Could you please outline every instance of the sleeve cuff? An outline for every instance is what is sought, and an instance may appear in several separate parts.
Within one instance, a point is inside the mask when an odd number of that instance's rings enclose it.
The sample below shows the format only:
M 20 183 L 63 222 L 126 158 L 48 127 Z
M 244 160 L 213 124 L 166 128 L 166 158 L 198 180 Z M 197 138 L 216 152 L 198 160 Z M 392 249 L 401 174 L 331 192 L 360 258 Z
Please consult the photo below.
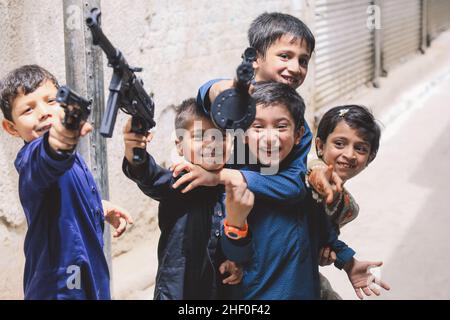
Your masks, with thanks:
M 131 165 L 125 157 L 123 158 L 122 169 L 125 175 L 129 178 L 135 182 L 141 182 L 142 178 L 148 176 L 148 170 L 149 154 L 145 153 L 146 156 L 145 161 L 141 164 L 137 166 L 131 166 Z
M 254 250 L 253 249 L 253 243 L 250 231 L 247 237 L 243 239 L 238 240 L 234 240 L 227 237 L 223 232 L 223 226 L 222 228 L 222 234 L 220 238 L 222 250 L 226 258 L 239 264 L 243 264 L 250 260 L 253 255 Z
M 40 148 L 40 155 L 42 159 L 52 167 L 64 170 L 68 169 L 72 166 L 75 159 L 75 152 L 68 154 L 57 154 L 50 146 L 48 140 L 49 134 L 47 131 L 43 137 L 43 147 Z
M 342 251 L 337 254 L 337 258 L 334 264 L 336 268 L 342 270 L 346 263 L 347 263 L 352 260 L 355 254 L 355 251 L 352 249 L 348 247 L 346 249 Z
M 243 176 L 246 182 L 248 189 L 253 192 L 257 192 L 257 190 L 255 190 L 254 186 L 257 185 L 257 181 L 260 174 L 252 171 L 243 170 L 239 170 L 240 172 Z

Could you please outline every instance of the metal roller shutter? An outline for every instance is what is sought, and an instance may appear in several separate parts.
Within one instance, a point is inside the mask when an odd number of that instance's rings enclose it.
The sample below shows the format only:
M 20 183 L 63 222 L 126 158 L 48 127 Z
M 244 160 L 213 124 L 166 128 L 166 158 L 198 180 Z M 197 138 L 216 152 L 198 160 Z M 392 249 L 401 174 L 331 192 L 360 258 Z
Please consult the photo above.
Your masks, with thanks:
M 374 72 L 373 33 L 367 26 L 367 7 L 373 3 L 369 0 L 316 0 L 315 9 L 316 64 L 315 77 L 316 92 L 315 97 L 316 107 L 319 108 L 331 103 L 335 99 L 348 94 L 372 79 Z
M 421 0 L 381 0 L 381 5 L 382 58 L 382 65 L 384 70 L 388 70 L 394 65 L 402 60 L 406 56 L 419 50 L 421 43 L 422 22 L 421 7 Z
M 429 37 L 428 42 L 437 37 L 439 33 L 445 30 L 450 28 L 450 0 L 427 0 L 427 19 L 428 35 Z

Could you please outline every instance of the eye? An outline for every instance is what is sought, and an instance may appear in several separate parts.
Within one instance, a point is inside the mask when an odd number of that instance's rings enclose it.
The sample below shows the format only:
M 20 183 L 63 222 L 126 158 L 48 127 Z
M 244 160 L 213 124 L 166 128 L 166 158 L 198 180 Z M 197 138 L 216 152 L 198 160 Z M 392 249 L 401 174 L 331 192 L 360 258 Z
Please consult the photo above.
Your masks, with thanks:
M 279 57 L 283 59 L 281 60 L 288 60 L 289 59 L 289 55 L 285 53 L 281 53 L 280 55 L 279 53 Z
M 367 154 L 369 152 L 369 148 L 366 146 L 355 146 L 355 150 L 359 153 L 363 154 Z
M 277 128 L 280 129 L 285 129 L 289 127 L 289 125 L 285 123 L 282 123 L 278 124 Z
M 340 140 L 336 140 L 338 141 L 334 141 L 334 144 L 336 148 L 340 149 L 344 147 L 344 142 Z
M 52 97 L 53 98 L 49 98 L 48 101 L 49 104 L 55 104 L 56 102 L 56 98 Z
M 29 107 L 28 107 L 21 113 L 22 115 L 29 114 L 33 111 L 33 108 Z
M 307 67 L 309 62 L 309 60 L 304 58 L 303 58 L 299 60 L 299 64 L 303 67 Z

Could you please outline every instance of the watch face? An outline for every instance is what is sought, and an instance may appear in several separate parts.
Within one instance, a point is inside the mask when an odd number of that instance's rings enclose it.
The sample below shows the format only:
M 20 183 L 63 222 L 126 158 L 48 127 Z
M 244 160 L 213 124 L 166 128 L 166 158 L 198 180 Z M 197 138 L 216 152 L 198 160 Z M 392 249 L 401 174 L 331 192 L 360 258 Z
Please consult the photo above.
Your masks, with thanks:
M 227 232 L 226 231 L 226 235 L 230 238 L 234 239 L 238 239 L 240 238 L 239 235 L 231 231 Z

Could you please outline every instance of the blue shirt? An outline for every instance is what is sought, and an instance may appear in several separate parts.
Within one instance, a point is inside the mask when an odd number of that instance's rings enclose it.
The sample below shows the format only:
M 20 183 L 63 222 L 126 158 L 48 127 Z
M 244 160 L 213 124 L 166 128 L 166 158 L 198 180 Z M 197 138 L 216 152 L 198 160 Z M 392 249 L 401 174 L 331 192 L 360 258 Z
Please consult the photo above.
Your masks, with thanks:
M 320 299 L 319 282 L 318 258 L 319 249 L 325 245 L 330 245 L 337 255 L 336 267 L 342 268 L 344 264 L 351 260 L 355 252 L 344 243 L 337 239 L 337 233 L 324 213 L 319 212 L 309 196 L 296 205 L 292 203 L 275 203 L 271 201 L 262 199 L 256 201 L 252 210 L 248 217 L 249 227 L 252 231 L 252 238 L 254 246 L 254 252 L 250 263 L 244 264 L 244 276 L 242 282 L 233 289 L 233 299 L 293 300 Z
M 337 235 L 327 219 L 314 219 L 316 209 L 310 201 L 310 197 L 305 198 L 307 191 L 304 180 L 307 169 L 306 165 L 307 155 L 311 147 L 312 135 L 308 126 L 305 121 L 305 132 L 299 144 L 295 146 L 288 156 L 280 166 L 279 172 L 275 175 L 261 175 L 259 166 L 250 166 L 241 168 L 241 172 L 246 180 L 248 187 L 256 196 L 254 207 L 248 217 L 248 223 L 251 230 L 254 247 L 253 257 L 244 267 L 244 276 L 242 282 L 238 285 L 233 287 L 233 299 L 320 299 L 319 284 L 318 259 L 319 247 L 329 243 L 338 256 L 336 266 L 340 268 L 353 257 L 354 251 L 337 239 Z M 209 100 L 207 96 L 210 87 L 220 79 L 208 81 L 199 89 L 197 100 L 198 105 L 203 107 L 206 113 L 209 109 Z
M 262 199 L 271 201 L 295 203 L 300 199 L 304 198 L 307 192 L 304 182 L 304 178 L 307 170 L 307 156 L 311 147 L 312 135 L 311 131 L 306 121 L 304 122 L 305 131 L 299 144 L 295 145 L 291 153 L 291 160 L 289 166 L 280 169 L 276 175 L 263 175 L 258 171 L 253 171 L 241 170 L 249 189 L 254 193 L 257 200 Z M 209 115 L 210 104 L 208 94 L 211 85 L 223 79 L 215 79 L 207 82 L 200 87 L 197 97 L 197 104 L 202 107 L 205 113 Z
M 49 155 L 48 134 L 27 144 L 19 151 L 14 165 L 19 173 L 19 195 L 26 217 L 28 228 L 24 245 L 24 252 L 26 258 L 24 276 L 24 291 L 25 299 L 110 299 L 109 274 L 107 263 L 103 251 L 103 234 L 104 220 L 101 199 L 94 180 L 82 158 L 76 153 L 62 160 L 56 160 Z

